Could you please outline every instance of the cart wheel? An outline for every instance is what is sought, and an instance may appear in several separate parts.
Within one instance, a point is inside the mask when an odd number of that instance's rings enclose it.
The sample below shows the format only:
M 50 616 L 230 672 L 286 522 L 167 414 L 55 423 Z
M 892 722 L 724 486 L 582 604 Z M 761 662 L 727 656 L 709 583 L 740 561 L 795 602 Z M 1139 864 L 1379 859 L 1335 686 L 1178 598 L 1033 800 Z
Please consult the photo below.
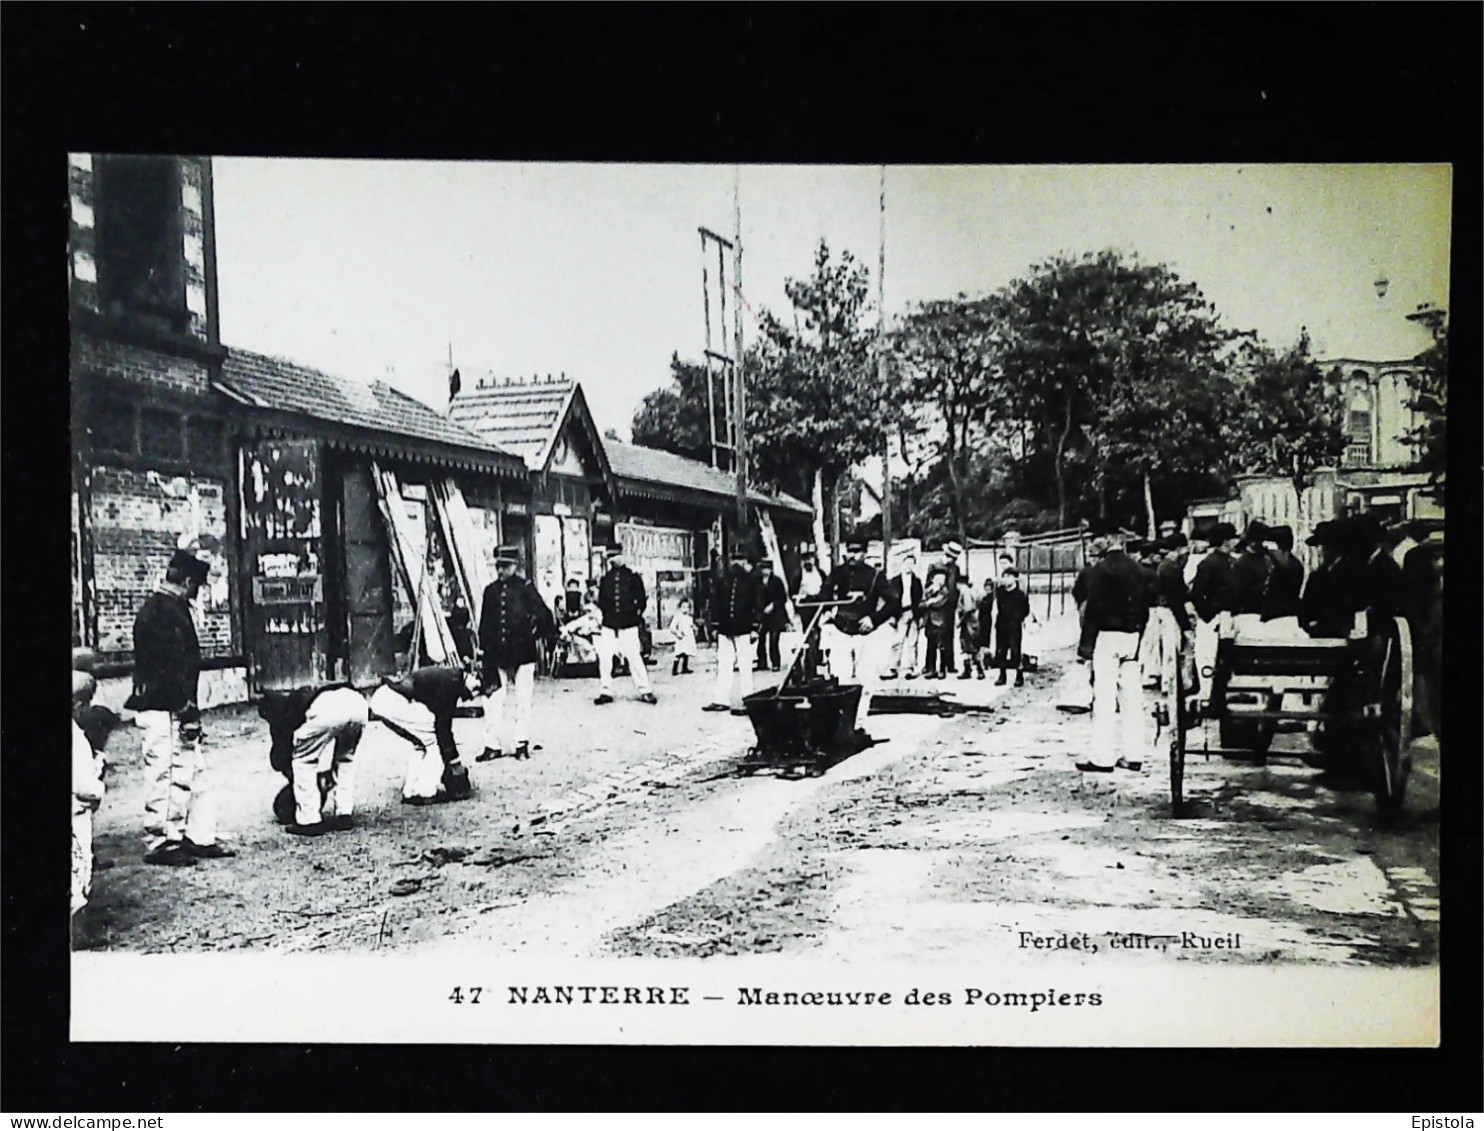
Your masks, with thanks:
M 1169 704 L 1167 708 L 1170 726 L 1169 752 L 1172 816 L 1177 817 L 1182 815 L 1184 805 L 1183 786 L 1186 746 L 1186 731 L 1190 721 L 1187 705 L 1189 690 L 1185 684 L 1183 664 L 1176 663 L 1168 680 Z
M 1400 813 L 1410 770 L 1410 751 L 1413 727 L 1413 652 L 1409 626 L 1403 618 L 1395 618 L 1385 637 L 1379 667 L 1370 685 L 1371 694 L 1365 710 L 1374 728 L 1369 736 L 1374 762 L 1374 791 L 1380 816 L 1385 821 L 1393 821 Z

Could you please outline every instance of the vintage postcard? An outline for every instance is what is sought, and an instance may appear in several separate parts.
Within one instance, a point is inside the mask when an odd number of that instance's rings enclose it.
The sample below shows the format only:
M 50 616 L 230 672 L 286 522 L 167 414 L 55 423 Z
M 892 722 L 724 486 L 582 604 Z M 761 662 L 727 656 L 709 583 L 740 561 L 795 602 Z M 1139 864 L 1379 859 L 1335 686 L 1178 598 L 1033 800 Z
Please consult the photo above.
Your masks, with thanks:
M 73 668 L 73 1041 L 1431 1047 L 1438 1043 L 1440 710 L 1451 170 L 1443 165 L 753 166 L 304 160 L 74 152 L 70 157 Z

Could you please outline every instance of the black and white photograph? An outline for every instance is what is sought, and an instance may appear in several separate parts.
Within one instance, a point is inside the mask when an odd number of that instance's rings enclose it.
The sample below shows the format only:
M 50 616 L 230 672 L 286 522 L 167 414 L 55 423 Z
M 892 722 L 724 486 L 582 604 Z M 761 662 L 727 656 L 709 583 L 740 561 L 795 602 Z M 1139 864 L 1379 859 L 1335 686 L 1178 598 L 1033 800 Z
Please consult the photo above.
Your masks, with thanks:
M 485 1011 L 467 1040 L 625 1040 L 623 1021 L 584 1006 L 664 1006 L 627 1030 L 655 1042 L 776 1040 L 782 1026 L 805 1043 L 1136 1043 L 1321 1043 L 1341 1026 L 1361 1045 L 1437 1042 L 1442 625 L 1451 177 L 1448 165 L 687 165 L 257 158 L 73 152 L 70 171 L 73 1039 L 332 1039 L 413 1040 L 396 1008 L 363 1000 L 337 1036 L 312 1003 L 415 960 L 445 1005 Z M 235 1032 L 216 997 L 116 976 L 141 962 L 298 984 L 305 1009 Z M 1204 993 L 1262 1004 L 1245 1019 L 1203 1011 Z M 1332 985 L 1369 986 L 1360 1020 Z M 175 1008 L 140 1012 L 134 996 L 164 992 Z M 1120 997 L 1145 996 L 1134 1030 Z

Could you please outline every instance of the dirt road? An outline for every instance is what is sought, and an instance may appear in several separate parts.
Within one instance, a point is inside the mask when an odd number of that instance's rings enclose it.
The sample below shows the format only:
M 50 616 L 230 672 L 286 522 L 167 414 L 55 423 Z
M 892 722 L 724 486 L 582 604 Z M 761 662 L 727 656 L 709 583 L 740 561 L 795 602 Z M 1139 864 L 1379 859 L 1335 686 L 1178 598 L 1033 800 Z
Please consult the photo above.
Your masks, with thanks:
M 1055 710 L 1053 690 L 1070 648 L 1058 648 L 1024 689 L 970 688 L 992 714 L 872 716 L 876 745 L 816 778 L 785 780 L 736 772 L 753 734 L 747 720 L 702 713 L 711 677 L 657 674 L 658 708 L 627 700 L 595 709 L 590 682 L 541 683 L 536 710 L 544 748 L 529 762 L 476 765 L 474 799 L 420 810 L 397 803 L 405 747 L 374 725 L 361 745 L 358 829 L 303 842 L 274 827 L 267 804 L 282 781 L 269 768 L 261 724 L 248 712 L 225 712 L 207 722 L 225 835 L 241 855 L 180 870 L 143 866 L 136 832 L 142 799 L 135 730 L 122 731 L 109 751 L 117 761 L 99 823 L 98 856 L 114 865 L 98 873 L 91 916 L 98 947 L 115 950 L 416 950 L 476 946 L 487 952 L 557 956 L 705 956 L 779 952 L 857 960 L 979 961 L 987 954 L 1065 954 L 1072 946 L 1124 948 L 1130 961 L 1285 962 L 1428 964 L 1438 959 L 1436 799 L 1424 790 L 1398 828 L 1379 828 L 1368 794 L 1331 792 L 1293 751 L 1275 753 L 1265 768 L 1194 754 L 1185 781 L 1194 816 L 1171 819 L 1164 762 L 1105 778 L 1079 774 L 1090 721 Z M 479 748 L 480 721 L 463 720 L 456 732 L 469 755 Z

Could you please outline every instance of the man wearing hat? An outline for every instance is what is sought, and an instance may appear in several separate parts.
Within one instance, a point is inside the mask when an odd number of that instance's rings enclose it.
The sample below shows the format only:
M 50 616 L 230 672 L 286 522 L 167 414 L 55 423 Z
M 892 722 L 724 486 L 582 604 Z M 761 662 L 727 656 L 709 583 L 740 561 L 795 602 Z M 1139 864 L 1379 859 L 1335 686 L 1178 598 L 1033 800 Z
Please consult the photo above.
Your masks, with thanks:
M 961 561 L 964 549 L 956 542 L 950 541 L 942 547 L 943 560 L 929 569 L 927 579 L 930 584 L 935 573 L 945 574 L 945 588 L 953 597 L 955 614 L 961 587 L 966 580 Z M 944 672 L 953 671 L 957 668 L 954 645 L 957 632 L 956 617 L 952 617 L 949 622 L 943 660 Z
M 456 666 L 434 665 L 416 668 L 404 676 L 386 675 L 368 702 L 370 716 L 407 741 L 412 747 L 405 776 L 402 797 L 404 803 L 421 806 L 443 801 L 459 801 L 471 796 L 472 788 L 467 768 L 463 765 L 451 724 L 459 704 L 473 695 L 473 679 Z
M 1296 626 L 1305 573 L 1303 565 L 1293 553 L 1294 537 L 1291 526 L 1266 527 L 1262 542 L 1271 567 L 1262 603 L 1261 618 L 1265 624 L 1288 623 Z
M 557 631 L 553 614 L 532 583 L 517 572 L 519 557 L 517 547 L 500 547 L 496 559 L 496 578 L 484 590 L 478 628 L 482 665 L 482 692 L 487 696 L 485 746 L 476 761 L 496 760 L 508 749 L 516 759 L 529 759 L 530 727 L 538 640 L 553 640 Z M 507 735 L 505 707 L 508 691 L 514 694 L 513 733 Z
M 182 548 L 171 555 L 161 587 L 144 602 L 133 625 L 134 662 L 133 691 L 124 706 L 139 713 L 146 788 L 144 831 L 148 864 L 191 865 L 198 859 L 234 856 L 235 852 L 218 845 L 205 763 L 200 746 L 200 714 L 197 703 L 200 650 L 190 606 L 207 578 L 210 566 Z
M 1268 526 L 1254 519 L 1248 526 L 1231 560 L 1230 584 L 1232 596 L 1233 631 L 1245 635 L 1252 633 L 1261 623 L 1261 614 L 1269 583 L 1271 566 L 1263 544 L 1268 535 Z
M 1219 522 L 1207 532 L 1211 550 L 1200 563 L 1191 586 L 1191 599 L 1198 617 L 1195 633 L 1194 651 L 1202 698 L 1207 698 L 1215 668 L 1216 655 L 1221 632 L 1229 626 L 1236 604 L 1236 593 L 1233 582 L 1233 553 L 1238 541 L 1236 529 L 1231 523 Z
M 642 702 L 654 704 L 657 700 L 651 689 L 642 656 L 642 648 L 639 629 L 647 603 L 647 595 L 642 579 L 627 566 L 622 548 L 614 545 L 607 553 L 605 572 L 598 586 L 598 603 L 602 616 L 602 625 L 596 643 L 599 658 L 600 694 L 594 699 L 597 706 L 613 702 L 612 685 L 614 658 L 621 654 L 628 665 L 631 678 Z
M 717 639 L 717 677 L 712 702 L 702 708 L 706 711 L 731 711 L 736 715 L 746 715 L 745 707 L 731 704 L 732 672 L 737 669 L 742 700 L 753 692 L 753 654 L 751 634 L 757 623 L 759 608 L 759 587 L 752 573 L 752 559 L 746 548 L 738 543 L 731 551 L 729 570 L 712 590 L 710 612 Z
M 774 573 L 772 561 L 765 555 L 757 563 L 758 617 L 757 667 L 761 670 L 781 671 L 781 634 L 789 626 L 788 593 L 783 579 Z
M 830 575 L 823 592 L 824 600 L 851 602 L 832 611 L 821 632 L 831 674 L 842 682 L 856 681 L 863 687 L 856 721 L 856 730 L 863 730 L 873 692 L 887 663 L 891 636 L 891 623 L 901 612 L 900 602 L 880 570 L 865 561 L 866 545 L 862 539 L 847 543 L 845 560 Z
M 1139 665 L 1139 644 L 1148 619 L 1150 589 L 1142 567 L 1122 551 L 1121 537 L 1115 531 L 1099 539 L 1105 551 L 1087 575 L 1082 640 L 1079 644 L 1079 657 L 1093 661 L 1093 747 L 1088 758 L 1075 764 L 1084 772 L 1112 773 L 1115 768 L 1141 770 L 1145 737 L 1145 713 Z

